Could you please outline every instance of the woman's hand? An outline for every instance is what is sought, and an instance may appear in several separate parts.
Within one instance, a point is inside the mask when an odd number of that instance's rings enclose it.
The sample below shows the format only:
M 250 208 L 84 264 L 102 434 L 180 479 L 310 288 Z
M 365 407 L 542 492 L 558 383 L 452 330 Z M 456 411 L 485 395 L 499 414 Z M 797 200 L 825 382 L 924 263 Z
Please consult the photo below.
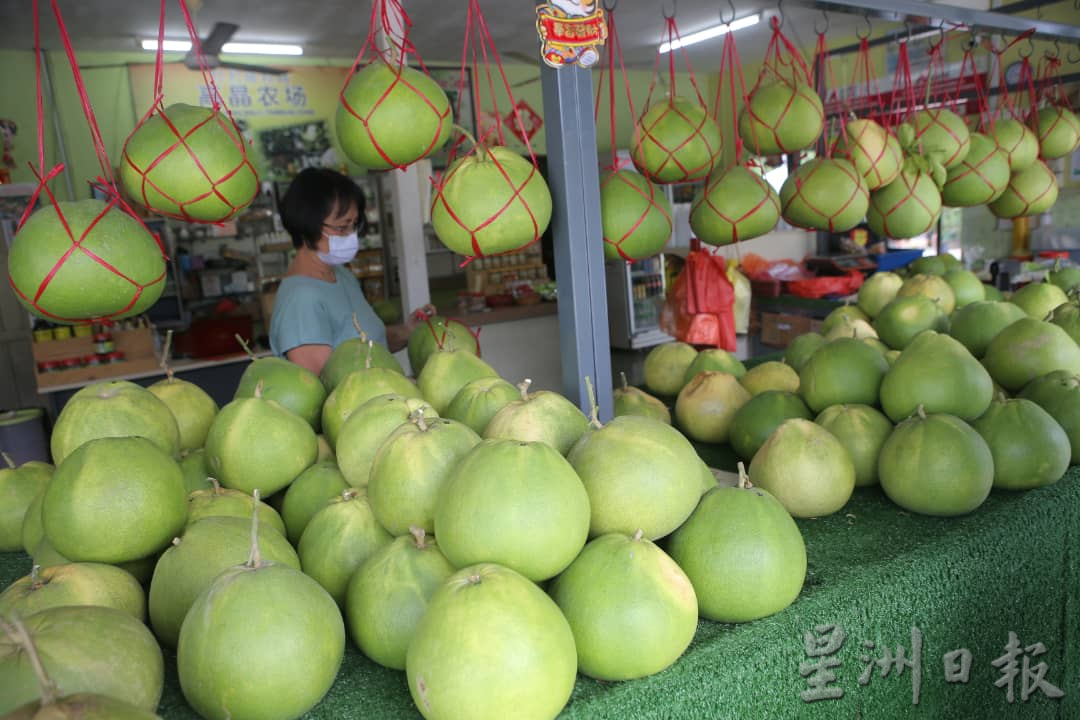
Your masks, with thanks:
M 420 308 L 413 310 L 410 314 L 406 326 L 409 332 L 428 319 L 437 313 L 436 309 L 430 302 Z

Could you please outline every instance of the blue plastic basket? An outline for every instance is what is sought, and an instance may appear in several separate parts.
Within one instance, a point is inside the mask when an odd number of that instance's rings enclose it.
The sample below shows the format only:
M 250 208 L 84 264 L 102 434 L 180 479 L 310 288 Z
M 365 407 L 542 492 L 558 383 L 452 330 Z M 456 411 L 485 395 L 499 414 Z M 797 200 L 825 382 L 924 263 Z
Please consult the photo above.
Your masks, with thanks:
M 923 255 L 924 250 L 918 249 L 908 250 L 893 251 L 878 255 L 871 256 L 877 261 L 877 269 L 880 271 L 887 271 L 903 267 L 908 265 Z

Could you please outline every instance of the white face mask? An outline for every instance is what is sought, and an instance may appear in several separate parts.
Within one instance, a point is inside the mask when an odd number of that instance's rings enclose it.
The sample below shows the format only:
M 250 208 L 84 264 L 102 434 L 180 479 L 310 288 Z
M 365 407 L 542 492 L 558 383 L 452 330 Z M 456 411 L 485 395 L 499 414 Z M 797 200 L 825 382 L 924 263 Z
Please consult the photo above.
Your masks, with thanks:
M 346 236 L 328 236 L 328 242 L 329 252 L 325 253 L 320 252 L 316 255 L 321 261 L 329 265 L 342 265 L 347 263 L 355 257 L 359 248 L 358 233 L 354 232 Z

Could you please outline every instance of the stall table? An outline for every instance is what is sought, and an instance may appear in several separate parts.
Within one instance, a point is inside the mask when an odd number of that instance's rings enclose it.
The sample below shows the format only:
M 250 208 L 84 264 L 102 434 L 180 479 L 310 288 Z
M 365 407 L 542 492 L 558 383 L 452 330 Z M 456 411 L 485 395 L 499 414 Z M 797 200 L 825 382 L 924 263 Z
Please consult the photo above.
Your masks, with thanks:
M 1080 717 L 1080 494 L 1080 468 L 1074 468 L 1056 485 L 1023 493 L 994 492 L 984 505 L 967 517 L 943 519 L 908 514 L 893 504 L 876 488 L 859 489 L 843 511 L 824 518 L 798 521 L 807 545 L 809 568 L 803 592 L 792 606 L 774 616 L 738 626 L 701 621 L 693 644 L 675 665 L 653 676 L 633 682 L 607 683 L 581 677 L 561 718 L 596 720 L 699 719 L 889 718 L 1066 720 Z M 418 718 L 403 675 L 368 662 L 350 643 L 340 675 L 327 697 L 307 718 Z M 812 688 L 799 668 L 824 658 L 808 656 L 805 633 L 829 624 L 840 626 L 847 637 L 839 650 L 823 659 L 836 659 L 835 682 L 823 686 L 826 691 L 843 691 L 842 698 L 805 702 L 800 694 Z M 919 704 L 914 706 L 912 668 L 883 677 L 877 667 L 866 685 L 859 682 L 866 664 L 859 656 L 876 659 L 903 646 L 905 659 L 912 658 L 912 627 L 922 634 Z M 168 677 L 159 713 L 167 720 L 196 718 L 181 696 L 172 655 L 166 652 Z M 991 663 L 1004 655 L 1012 631 L 1020 643 L 1012 704 L 997 683 L 1004 675 Z M 1051 699 L 1038 689 L 1021 701 L 1024 663 L 1033 671 L 1046 662 L 1045 680 L 1066 693 L 1062 699 Z M 943 655 L 962 648 L 971 652 L 968 682 L 946 682 Z M 22 553 L 0 554 L 0 587 L 29 572 L 30 560 Z M 1037 655 L 1036 643 L 1043 643 L 1046 651 Z

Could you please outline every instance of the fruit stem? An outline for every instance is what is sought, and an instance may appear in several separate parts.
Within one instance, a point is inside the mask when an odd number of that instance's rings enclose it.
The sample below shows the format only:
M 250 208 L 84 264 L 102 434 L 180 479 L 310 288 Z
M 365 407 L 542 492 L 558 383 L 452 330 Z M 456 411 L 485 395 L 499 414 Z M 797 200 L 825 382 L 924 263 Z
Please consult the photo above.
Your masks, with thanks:
M 222 493 L 222 487 L 217 479 L 213 477 L 208 476 L 207 479 L 211 484 L 211 489 L 214 495 L 218 495 Z
M 418 408 L 410 413 L 409 420 L 415 424 L 416 424 L 420 431 L 424 432 L 428 430 L 428 426 L 424 419 L 423 412 L 423 408 Z
M 620 375 L 622 387 L 624 391 L 629 389 L 628 380 L 625 372 L 620 371 Z
M 353 325 L 359 336 L 362 343 L 368 342 L 368 338 L 365 332 L 361 327 L 358 321 L 357 313 L 353 313 L 352 317 L 352 321 Z
M 599 420 L 599 410 L 595 390 L 590 376 L 585 376 L 584 380 L 586 385 L 587 392 L 590 405 L 590 423 L 594 428 L 599 429 L 603 428 L 603 424 Z
M 409 531 L 413 537 L 415 542 L 415 547 L 420 550 L 426 549 L 427 545 L 425 539 L 425 529 L 415 526 L 410 526 Z
M 446 350 L 449 352 L 454 352 L 456 348 L 456 337 L 453 332 L 448 332 L 445 339 Z
M 452 124 L 452 129 L 456 130 L 468 140 L 472 146 L 471 150 L 477 150 L 478 160 L 483 161 L 487 159 L 488 153 L 486 146 L 478 142 L 475 136 L 467 129 L 457 124 Z
M 245 566 L 251 569 L 259 569 L 263 565 L 258 543 L 258 513 L 260 502 L 260 494 L 257 488 L 253 492 L 253 496 L 254 500 L 253 504 L 250 551 L 248 560 Z
M 920 404 L 917 408 L 917 413 L 920 419 L 925 420 L 927 416 L 925 410 L 924 405 Z
M 372 366 L 372 357 L 374 341 L 369 339 L 367 341 L 367 352 L 365 362 L 365 369 L 370 370 Z
M 633 541 L 640 541 L 643 536 L 643 529 L 638 528 L 632 537 Z
M 254 352 L 252 350 L 249 345 L 239 334 L 235 334 L 234 336 L 237 341 L 241 346 L 245 352 L 253 360 L 257 359 Z
M 40 589 L 45 584 L 40 580 L 39 573 L 40 575 L 41 566 L 35 563 L 32 567 L 30 578 L 30 589 L 35 590 Z
M 996 396 L 997 401 L 1001 402 L 1005 402 L 1009 399 L 1004 389 L 997 392 Z
M 532 381 L 530 378 L 525 378 L 521 383 L 517 384 L 517 386 L 520 392 L 522 401 L 528 401 L 529 397 L 528 390 L 531 385 Z
M 173 334 L 173 330 L 169 329 L 166 333 L 165 339 L 163 344 L 161 357 L 160 366 L 166 375 L 166 379 L 170 381 L 173 379 L 173 371 L 169 365 L 169 359 Z
M 748 489 L 752 487 L 747 471 L 743 462 L 738 462 L 737 466 L 739 475 L 738 484 L 738 489 Z
M 258 399 L 262 398 L 263 389 L 264 385 L 263 386 L 264 382 L 261 378 L 257 383 L 256 387 L 254 391 L 254 398 Z
M 342 495 L 341 496 L 343 501 L 350 501 L 354 499 L 359 495 L 359 491 L 355 488 L 350 487 L 342 491 Z
M 17 615 L 13 613 L 10 619 L 10 623 L 0 619 L 0 630 L 10 637 L 15 643 L 22 647 L 28 658 L 41 689 L 40 704 L 44 706 L 54 704 L 58 698 L 58 688 L 46 672 L 34 643 L 24 625 Z
M 16 465 L 10 456 L 6 452 L 0 451 L 0 456 L 3 460 L 5 464 L 7 464 L 8 468 L 13 470 L 16 469 Z

